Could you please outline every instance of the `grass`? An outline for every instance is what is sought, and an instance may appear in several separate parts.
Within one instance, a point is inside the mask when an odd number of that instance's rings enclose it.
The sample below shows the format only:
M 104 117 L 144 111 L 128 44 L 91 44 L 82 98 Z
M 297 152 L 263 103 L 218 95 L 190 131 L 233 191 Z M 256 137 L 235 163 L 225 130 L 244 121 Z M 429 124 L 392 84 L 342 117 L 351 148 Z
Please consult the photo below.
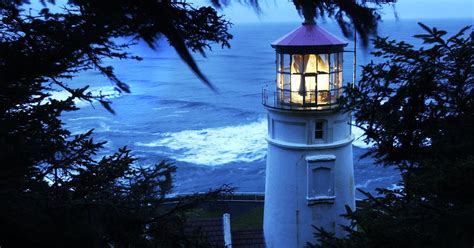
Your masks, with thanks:
M 201 219 L 222 218 L 224 213 L 231 213 L 231 225 L 232 231 L 246 230 L 259 229 L 263 229 L 263 212 L 264 210 L 263 203 L 258 203 L 226 202 L 213 202 L 211 201 L 200 204 L 198 207 L 187 212 L 187 217 L 191 219 Z
M 245 213 L 236 218 L 232 218 L 231 221 L 231 227 L 233 231 L 237 230 L 256 229 L 262 229 L 263 225 L 263 207 L 256 207 Z
M 198 208 L 192 210 L 187 213 L 188 218 L 195 219 L 193 218 L 200 219 L 219 218 L 222 218 L 223 212 L 219 210 L 210 210 L 202 208 Z

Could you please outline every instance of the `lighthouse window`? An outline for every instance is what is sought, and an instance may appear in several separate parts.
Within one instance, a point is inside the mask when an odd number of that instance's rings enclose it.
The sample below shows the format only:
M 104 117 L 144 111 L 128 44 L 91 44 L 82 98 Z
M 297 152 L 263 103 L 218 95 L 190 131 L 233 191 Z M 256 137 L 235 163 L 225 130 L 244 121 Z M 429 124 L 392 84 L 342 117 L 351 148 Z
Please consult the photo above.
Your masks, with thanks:
M 323 139 L 324 135 L 324 122 L 322 121 L 316 121 L 315 126 L 315 139 Z

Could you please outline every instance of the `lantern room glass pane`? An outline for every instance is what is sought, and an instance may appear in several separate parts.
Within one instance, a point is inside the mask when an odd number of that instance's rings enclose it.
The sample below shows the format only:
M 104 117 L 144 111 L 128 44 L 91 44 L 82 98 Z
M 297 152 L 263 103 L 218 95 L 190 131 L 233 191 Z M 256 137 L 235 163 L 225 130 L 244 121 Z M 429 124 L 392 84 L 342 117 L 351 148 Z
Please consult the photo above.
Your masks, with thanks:
M 320 91 L 325 90 L 329 90 L 329 74 L 318 74 L 317 77 L 317 90 Z
M 315 91 L 316 89 L 316 77 L 314 76 L 305 76 L 305 80 L 306 90 L 309 91 Z
M 331 73 L 330 75 L 329 73 L 330 86 L 330 90 L 334 90 L 336 87 L 337 75 L 339 74 L 335 73 Z
M 342 72 L 339 72 L 338 75 L 337 79 L 338 77 L 338 79 L 336 83 L 336 88 L 341 88 L 342 86 L 343 80 L 343 76 Z
M 339 71 L 340 60 L 340 56 L 338 55 L 341 53 L 332 53 L 334 54 L 330 54 L 331 66 L 331 72 L 334 72 Z
M 317 71 L 317 58 L 315 54 L 310 54 L 304 56 L 305 73 L 316 73 Z
M 282 55 L 283 54 L 276 53 L 276 64 L 277 72 L 281 72 L 283 69 L 283 64 L 281 59 Z
M 331 76 L 331 89 L 336 89 L 340 88 L 340 73 L 336 72 L 337 73 L 332 73 Z
M 291 71 L 292 74 L 299 74 L 303 72 L 303 55 L 296 54 L 292 56 Z
M 331 79 L 330 86 L 330 90 L 329 95 L 330 99 L 329 100 L 331 104 L 333 104 L 337 102 L 337 99 L 339 95 L 338 88 L 338 79 L 339 73 L 335 72 L 337 73 L 331 73 L 330 76 L 330 81 Z
M 292 74 L 294 75 L 291 75 L 291 91 L 298 92 L 300 92 L 304 91 L 304 86 L 302 84 L 301 77 L 302 79 L 301 75 L 296 74 Z
M 317 69 L 318 73 L 328 73 L 329 71 L 329 55 L 327 54 L 318 54 L 317 57 Z
M 338 59 L 339 63 L 338 64 L 338 71 L 342 71 L 343 63 L 343 53 L 341 52 L 342 53 L 338 53 Z
M 312 75 L 310 76 L 305 76 L 305 82 L 306 90 L 305 103 L 312 104 L 312 103 L 316 103 L 316 93 L 315 95 L 316 89 L 316 76 Z
M 279 89 L 283 89 L 285 81 L 284 78 L 284 74 L 280 73 L 277 73 L 277 86 Z
M 290 75 L 288 74 L 283 74 L 283 83 L 284 81 L 283 87 L 282 89 L 286 90 L 290 90 Z
M 329 87 L 330 89 L 329 75 L 331 74 L 318 74 L 317 77 L 317 93 L 316 100 L 317 104 L 325 105 L 330 103 L 330 94 Z
M 289 73 L 290 71 L 290 55 L 288 54 L 282 54 L 281 61 L 281 63 L 282 71 L 285 72 Z
M 336 54 L 329 54 L 330 66 L 329 65 L 330 71 L 331 72 L 335 71 L 334 70 L 335 65 L 337 64 L 336 60 L 337 60 L 334 55 Z

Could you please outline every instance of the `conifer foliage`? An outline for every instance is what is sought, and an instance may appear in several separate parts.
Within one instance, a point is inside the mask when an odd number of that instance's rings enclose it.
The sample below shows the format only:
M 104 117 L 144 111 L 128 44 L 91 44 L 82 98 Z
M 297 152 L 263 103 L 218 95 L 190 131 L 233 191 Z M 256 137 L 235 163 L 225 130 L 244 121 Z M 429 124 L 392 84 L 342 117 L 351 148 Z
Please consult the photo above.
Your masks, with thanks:
M 324 247 L 471 247 L 474 243 L 474 166 L 474 76 L 473 72 L 474 58 L 474 34 L 471 27 L 464 28 L 451 37 L 446 37 L 448 32 L 419 24 L 425 33 L 414 36 L 423 41 L 423 46 L 418 48 L 404 42 L 398 42 L 384 38 L 378 38 L 374 41 L 375 49 L 374 56 L 382 58 L 383 62 L 369 64 L 363 67 L 362 77 L 357 86 L 349 89 L 344 104 L 354 112 L 356 125 L 365 131 L 365 141 L 374 145 L 366 155 L 372 155 L 379 165 L 396 168 L 400 173 L 402 178 L 397 189 L 378 189 L 378 194 L 374 195 L 364 192 L 367 198 L 360 203 L 356 211 L 348 210 L 346 217 L 352 221 L 352 226 L 346 228 L 349 234 L 346 238 L 335 238 L 332 234 L 320 229 L 316 235 L 321 242 L 319 246 Z
M 135 159 L 125 146 L 113 154 L 101 158 L 97 155 L 105 143 L 93 141 L 92 130 L 84 134 L 74 135 L 63 127 L 60 117 L 63 112 L 77 110 L 74 101 L 78 99 L 102 104 L 108 110 L 113 113 L 112 105 L 104 96 L 91 94 L 86 85 L 82 88 L 72 88 L 67 84 L 79 71 L 92 70 L 100 72 L 114 84 L 119 91 L 130 92 L 128 85 L 115 75 L 113 68 L 103 63 L 104 58 L 123 59 L 141 59 L 125 52 L 126 47 L 138 41 L 145 41 L 151 48 L 155 48 L 156 40 L 161 37 L 166 38 L 181 57 L 204 83 L 213 87 L 200 71 L 188 50 L 204 53 L 215 42 L 227 48 L 232 37 L 227 31 L 230 25 L 211 7 L 196 8 L 184 2 L 144 0 L 91 1 L 73 0 L 66 2 L 56 13 L 46 7 L 36 11 L 28 5 L 28 1 L 17 0 L 13 1 L 0 1 L 0 224 L 0 247 L 188 247 L 199 246 L 195 242 L 186 238 L 183 233 L 184 213 L 198 201 L 230 193 L 227 187 L 221 188 L 204 195 L 188 197 L 171 205 L 164 204 L 166 195 L 172 190 L 172 177 L 175 167 L 166 161 L 142 168 L 134 164 Z M 69 97 L 63 100 L 52 99 L 50 91 L 59 89 L 69 92 Z M 118 37 L 128 37 L 130 43 L 117 43 Z
M 294 5 L 301 15 L 303 15 L 306 21 L 311 21 L 318 19 L 330 18 L 336 21 L 345 37 L 352 37 L 355 30 L 359 35 L 363 47 L 367 45 L 370 37 L 377 34 L 378 23 L 381 19 L 380 10 L 383 5 L 394 4 L 397 0 L 293 0 Z

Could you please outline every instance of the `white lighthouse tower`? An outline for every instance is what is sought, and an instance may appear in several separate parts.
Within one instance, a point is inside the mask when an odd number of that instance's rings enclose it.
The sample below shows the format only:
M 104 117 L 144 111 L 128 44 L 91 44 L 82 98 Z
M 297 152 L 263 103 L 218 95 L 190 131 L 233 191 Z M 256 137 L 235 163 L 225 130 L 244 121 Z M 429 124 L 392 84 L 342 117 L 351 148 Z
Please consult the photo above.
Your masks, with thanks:
M 355 201 L 352 145 L 353 137 L 350 124 L 350 113 L 340 108 L 337 101 L 342 92 L 342 79 L 343 49 L 348 44 L 313 23 L 304 23 L 300 27 L 271 44 L 276 51 L 276 85 L 263 88 L 263 103 L 268 113 L 268 148 L 267 155 L 264 218 L 264 234 L 267 247 L 303 247 L 308 242 L 315 242 L 313 225 L 333 232 L 338 236 L 344 235 L 341 225 L 349 224 L 341 215 L 346 212 L 345 205 L 355 209 Z

